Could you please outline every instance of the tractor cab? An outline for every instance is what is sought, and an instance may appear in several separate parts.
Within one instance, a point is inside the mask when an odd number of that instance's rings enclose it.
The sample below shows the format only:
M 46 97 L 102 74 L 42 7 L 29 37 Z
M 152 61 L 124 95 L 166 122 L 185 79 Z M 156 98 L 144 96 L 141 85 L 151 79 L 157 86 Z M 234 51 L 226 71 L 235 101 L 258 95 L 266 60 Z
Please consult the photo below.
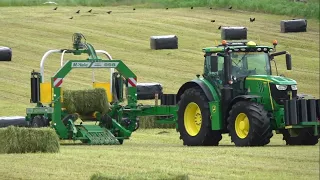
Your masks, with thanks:
M 221 85 L 226 84 L 232 84 L 245 79 L 246 77 L 254 75 L 272 76 L 271 66 L 271 62 L 275 56 L 286 54 L 287 69 L 291 71 L 291 56 L 286 51 L 273 53 L 277 44 L 276 39 L 273 43 L 274 47 L 266 46 L 261 46 L 252 41 L 233 41 L 227 42 L 226 40 L 222 40 L 221 44 L 217 46 L 204 48 L 203 51 L 205 53 L 204 76 L 210 77 L 216 81 Z M 225 60 L 226 54 L 228 58 L 226 66 L 225 65 Z

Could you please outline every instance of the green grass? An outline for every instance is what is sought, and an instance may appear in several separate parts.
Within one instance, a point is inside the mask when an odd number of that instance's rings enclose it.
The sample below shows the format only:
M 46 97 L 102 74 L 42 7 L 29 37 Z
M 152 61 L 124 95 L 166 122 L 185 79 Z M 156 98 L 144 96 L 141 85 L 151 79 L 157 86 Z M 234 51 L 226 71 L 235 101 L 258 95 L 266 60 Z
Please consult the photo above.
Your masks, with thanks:
M 156 8 L 165 7 L 175 8 L 180 7 L 188 7 L 192 6 L 199 7 L 208 7 L 221 8 L 225 9 L 232 5 L 233 9 L 240 10 L 244 10 L 270 13 L 274 14 L 287 15 L 292 15 L 297 17 L 310 18 L 320 18 L 319 13 L 319 0 L 308 0 L 308 3 L 294 2 L 294 0 L 207 0 L 205 1 L 199 0 L 138 0 L 60 0 L 56 2 L 60 5 L 79 6 L 104 6 L 127 5 L 132 5 L 140 7 Z M 46 1 L 40 0 L 3 0 L 0 2 L 0 6 L 20 6 L 41 5 Z
M 94 175 L 106 176 L 110 179 L 120 177 L 136 176 L 138 180 L 149 174 L 160 174 L 187 175 L 191 180 L 226 179 L 252 179 L 257 180 L 264 179 L 285 180 L 314 179 L 319 179 L 319 146 L 285 146 L 279 134 L 272 139 L 270 144 L 264 147 L 239 148 L 232 145 L 228 136 L 224 136 L 219 147 L 187 147 L 183 146 L 175 130 L 164 130 L 170 133 L 165 133 L 159 134 L 163 129 L 157 130 L 139 130 L 133 134 L 132 139 L 119 146 L 107 146 L 61 145 L 61 149 L 59 154 L 32 154 L 0 155 L 0 170 L 1 178 L 6 179 L 24 179 L 28 180 L 53 179 L 66 179 L 72 177 L 72 179 L 87 180 Z

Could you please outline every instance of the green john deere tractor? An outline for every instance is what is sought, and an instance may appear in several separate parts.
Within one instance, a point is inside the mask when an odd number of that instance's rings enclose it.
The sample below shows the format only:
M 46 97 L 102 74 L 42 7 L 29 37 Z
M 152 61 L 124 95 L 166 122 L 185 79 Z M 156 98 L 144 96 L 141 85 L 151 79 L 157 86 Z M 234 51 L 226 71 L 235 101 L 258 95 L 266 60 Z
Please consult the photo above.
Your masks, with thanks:
M 175 124 L 184 145 L 193 146 L 209 146 L 218 145 L 223 133 L 228 133 L 236 146 L 262 146 L 268 144 L 273 134 L 273 130 L 281 134 L 288 145 L 314 145 L 318 143 L 320 122 L 320 101 L 311 97 L 297 95 L 297 82 L 287 77 L 272 75 L 270 62 L 274 61 L 274 57 L 285 54 L 287 69 L 291 70 L 291 56 L 285 51 L 275 53 L 276 40 L 273 47 L 261 46 L 251 41 L 222 41 L 222 44 L 215 47 L 204 48 L 205 57 L 204 62 L 204 72 L 202 76 L 183 84 L 176 94 L 166 94 L 161 91 L 152 89 L 153 85 L 149 83 L 139 84 L 135 73 L 121 60 L 114 60 L 105 50 L 95 50 L 92 45 L 86 42 L 84 36 L 80 33 L 75 33 L 73 37 L 73 49 L 60 49 L 50 50 L 45 53 L 40 63 L 40 72 L 31 71 L 31 103 L 36 103 L 36 107 L 26 109 L 26 121 L 33 127 L 49 126 L 55 129 L 60 139 L 76 140 L 90 144 L 122 144 L 139 126 L 139 116 L 157 116 L 157 123 L 168 123 Z M 73 69 L 89 69 L 93 70 L 110 69 L 110 83 L 100 83 L 95 81 L 93 72 L 93 88 L 105 88 L 110 105 L 107 113 L 97 109 L 87 116 L 81 116 L 80 112 L 70 113 L 68 107 L 63 105 L 63 81 Z M 44 82 L 44 63 L 50 53 L 61 53 L 61 66 L 55 74 L 51 76 L 49 82 Z M 87 54 L 89 59 L 81 60 L 69 60 L 64 62 L 63 57 L 65 53 L 76 55 Z M 155 99 L 155 105 L 143 105 L 137 101 L 142 99 Z M 98 124 L 74 123 L 79 119 L 86 121 L 96 121 Z M 106 55 L 107 59 L 100 58 L 96 53 L 102 53 Z M 160 98 L 161 104 L 157 105 Z
M 215 47 L 204 48 L 205 57 L 204 64 L 204 72 L 202 76 L 198 75 L 196 79 L 186 83 L 181 87 L 177 95 L 177 101 L 179 102 L 178 117 L 178 130 L 185 145 L 217 145 L 222 138 L 221 134 L 228 133 L 231 137 L 231 141 L 237 146 L 262 146 L 268 144 L 273 134 L 273 129 L 277 133 L 281 133 L 287 145 L 313 145 L 318 144 L 320 119 L 319 100 L 305 96 L 299 96 L 297 93 L 297 81 L 283 76 L 276 76 L 272 75 L 270 62 L 274 61 L 274 57 L 285 54 L 287 70 L 291 70 L 291 55 L 285 51 L 279 52 L 274 52 L 277 41 L 272 42 L 275 47 L 261 46 L 252 41 L 232 41 L 228 42 L 223 40 L 221 44 Z

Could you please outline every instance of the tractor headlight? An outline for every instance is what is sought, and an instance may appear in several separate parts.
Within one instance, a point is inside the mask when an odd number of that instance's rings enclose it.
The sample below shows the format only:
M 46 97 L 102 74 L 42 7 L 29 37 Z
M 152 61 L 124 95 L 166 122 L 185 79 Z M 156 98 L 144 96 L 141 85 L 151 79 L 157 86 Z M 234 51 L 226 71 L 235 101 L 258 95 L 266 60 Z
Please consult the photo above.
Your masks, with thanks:
M 298 90 L 297 85 L 291 85 L 291 89 L 293 90 L 297 90 L 297 88 Z
M 287 89 L 287 85 L 276 85 L 276 88 L 279 90 L 286 90 Z

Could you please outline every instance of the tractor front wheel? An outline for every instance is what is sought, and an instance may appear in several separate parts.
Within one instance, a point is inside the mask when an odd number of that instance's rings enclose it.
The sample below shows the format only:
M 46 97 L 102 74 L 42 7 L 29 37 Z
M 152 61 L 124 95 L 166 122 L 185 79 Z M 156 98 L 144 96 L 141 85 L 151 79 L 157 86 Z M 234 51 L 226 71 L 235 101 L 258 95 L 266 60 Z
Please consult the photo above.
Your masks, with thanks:
M 228 126 L 227 126 L 229 133 L 231 137 L 231 141 L 235 143 L 236 146 L 263 146 L 269 143 L 272 136 L 273 136 L 271 127 L 270 126 L 270 120 L 267 115 L 267 111 L 263 107 L 263 106 L 257 103 L 249 101 L 240 101 L 234 105 L 229 113 L 228 122 Z
M 178 130 L 180 133 L 180 139 L 182 139 L 184 145 L 191 146 L 217 146 L 222 138 L 220 131 L 213 131 L 211 128 L 211 122 L 209 105 L 209 101 L 204 93 L 201 88 L 196 87 L 192 88 L 186 90 L 181 97 L 181 99 L 178 104 L 179 105 L 178 114 Z
M 283 135 L 283 140 L 287 141 L 286 142 L 286 145 L 316 145 L 318 142 L 319 137 L 318 136 L 314 136 L 313 132 L 315 132 L 311 129 L 300 129 L 294 130 L 297 132 L 294 132 L 290 133 L 288 129 L 282 131 Z

